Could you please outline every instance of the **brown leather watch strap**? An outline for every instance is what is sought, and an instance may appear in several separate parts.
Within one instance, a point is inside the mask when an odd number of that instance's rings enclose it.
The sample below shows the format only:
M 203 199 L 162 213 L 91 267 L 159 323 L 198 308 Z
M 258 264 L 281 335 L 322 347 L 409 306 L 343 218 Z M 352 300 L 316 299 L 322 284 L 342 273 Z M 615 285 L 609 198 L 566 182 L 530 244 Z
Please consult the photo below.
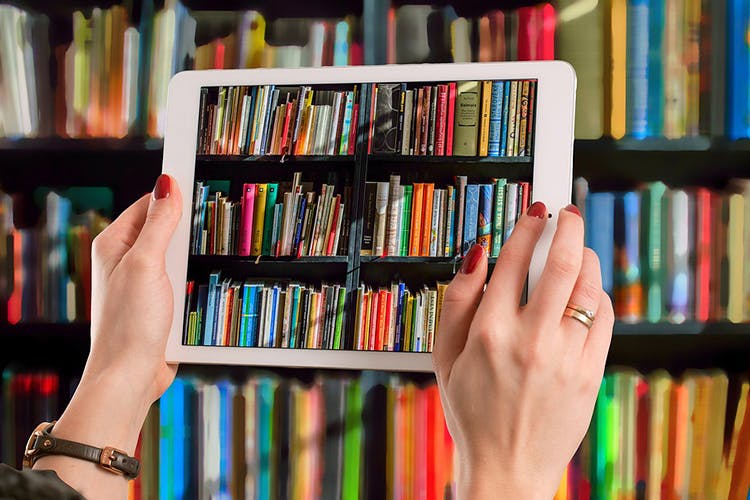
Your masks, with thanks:
M 99 448 L 55 437 L 50 434 L 55 422 L 38 427 L 31 436 L 28 442 L 24 458 L 24 465 L 30 468 L 38 458 L 47 455 L 62 455 L 93 462 L 112 472 L 124 475 L 127 479 L 134 479 L 138 474 L 140 467 L 139 461 L 122 451 L 111 447 Z

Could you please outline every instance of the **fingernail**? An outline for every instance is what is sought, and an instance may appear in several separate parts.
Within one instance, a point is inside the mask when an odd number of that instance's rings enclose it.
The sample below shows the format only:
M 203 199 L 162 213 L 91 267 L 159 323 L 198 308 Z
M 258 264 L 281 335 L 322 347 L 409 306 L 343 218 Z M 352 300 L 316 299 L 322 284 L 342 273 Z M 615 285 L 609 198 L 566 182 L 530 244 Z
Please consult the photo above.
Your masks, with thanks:
M 483 257 L 484 251 L 483 247 L 478 244 L 474 244 L 464 259 L 464 261 L 461 267 L 460 272 L 464 274 L 471 274 L 476 268 L 482 257 Z
M 170 195 L 171 185 L 171 180 L 169 176 L 165 174 L 162 174 L 157 178 L 153 192 L 153 199 L 157 200 L 161 199 L 166 198 Z
M 576 206 L 572 204 L 568 204 L 565 208 L 566 211 L 570 212 L 579 216 L 580 218 L 581 214 L 579 210 Z
M 535 217 L 541 219 L 545 219 L 547 215 L 547 210 L 545 204 L 539 201 L 535 202 L 528 208 L 527 213 L 530 216 Z

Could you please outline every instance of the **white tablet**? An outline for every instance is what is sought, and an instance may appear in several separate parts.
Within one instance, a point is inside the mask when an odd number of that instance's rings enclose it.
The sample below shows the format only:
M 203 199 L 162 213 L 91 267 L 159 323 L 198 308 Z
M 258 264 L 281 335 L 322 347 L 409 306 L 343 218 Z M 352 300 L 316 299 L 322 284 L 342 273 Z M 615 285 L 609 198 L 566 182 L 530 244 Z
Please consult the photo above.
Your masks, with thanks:
M 461 256 L 476 241 L 496 256 L 517 218 L 533 200 L 543 200 L 552 215 L 531 261 L 528 288 L 532 289 L 539 278 L 555 228 L 558 210 L 571 201 L 575 73 L 566 62 L 471 63 L 182 72 L 173 77 L 169 87 L 162 171 L 176 178 L 184 197 L 184 213 L 168 251 L 167 270 L 174 287 L 174 315 L 166 353 L 167 362 L 414 371 L 429 371 L 444 287 L 460 266 Z

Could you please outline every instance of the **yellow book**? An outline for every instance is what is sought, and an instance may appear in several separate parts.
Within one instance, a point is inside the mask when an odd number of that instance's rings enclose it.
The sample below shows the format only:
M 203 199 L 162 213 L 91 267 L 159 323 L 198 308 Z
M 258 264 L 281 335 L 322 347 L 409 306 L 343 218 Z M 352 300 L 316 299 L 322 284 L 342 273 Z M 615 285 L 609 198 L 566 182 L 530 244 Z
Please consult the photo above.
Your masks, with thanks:
M 553 500 L 568 500 L 568 466 L 565 471 L 562 477 L 556 493 Z
M 688 457 L 689 468 L 686 475 L 688 498 L 698 498 L 706 491 L 704 481 L 706 474 L 706 461 L 708 430 L 709 407 L 712 391 L 712 379 L 704 373 L 693 375 L 695 382 L 695 391 L 694 404 L 691 410 L 692 432 L 691 453 Z
M 250 256 L 261 256 L 263 240 L 263 232 L 265 216 L 267 188 L 267 184 L 256 184 L 255 206 L 253 216 L 253 231 Z
M 244 13 L 245 20 L 248 21 L 249 28 L 246 32 L 241 34 L 242 40 L 242 49 L 244 57 L 241 62 L 245 68 L 254 68 L 261 67 L 263 62 L 263 53 L 265 49 L 265 36 L 266 24 L 264 16 L 256 11 L 248 11 Z
M 737 453 L 740 435 L 743 431 L 743 426 L 748 410 L 748 402 L 750 390 L 750 384 L 746 379 L 742 384 L 735 414 L 730 444 L 724 457 L 723 464 L 723 474 L 721 484 L 721 498 L 739 498 L 738 494 L 741 464 L 737 464 L 738 452 Z M 742 451 L 739 458 L 747 462 L 749 461 L 743 457 L 746 452 Z
M 317 327 L 319 294 L 318 292 L 313 292 L 311 295 L 309 310 L 310 311 L 308 323 L 307 336 L 307 348 L 312 348 L 316 347 L 314 342 L 316 339 L 314 338 Z
M 396 416 L 396 388 L 394 383 L 386 385 L 386 436 L 391 437 L 386 440 L 386 484 L 387 500 L 393 500 L 392 493 L 395 487 L 395 479 L 394 474 L 396 461 L 394 454 L 394 439 L 396 435 L 397 429 L 395 420 Z
M 718 500 L 727 496 L 718 495 L 721 487 L 722 453 L 723 455 L 728 388 L 728 376 L 720 370 L 712 370 L 709 375 L 711 382 L 711 391 L 708 404 L 708 413 L 706 447 L 706 458 L 704 486 L 704 492 L 710 492 L 708 498 Z
M 437 335 L 439 325 L 439 321 L 443 303 L 445 295 L 449 282 L 437 282 L 437 296 L 436 319 L 435 331 Z
M 492 81 L 488 80 L 481 81 L 481 106 L 480 121 L 479 144 L 479 156 L 488 156 L 489 131 L 489 126 L 491 110 L 491 101 Z
M 608 24 L 609 28 L 608 41 L 611 67 L 605 73 L 609 80 L 609 96 L 605 96 L 605 102 L 609 105 L 605 107 L 605 113 L 609 112 L 609 134 L 616 139 L 622 138 L 625 134 L 626 128 L 626 90 L 627 16 L 627 0 L 610 0 L 608 15 Z
M 744 233 L 745 198 L 741 194 L 735 193 L 729 196 L 729 217 L 727 233 L 728 281 L 728 295 L 727 318 L 734 323 L 742 322 L 744 317 L 744 266 L 745 252 L 743 239 Z
M 670 375 L 664 370 L 659 370 L 648 376 L 650 403 L 648 453 L 648 464 L 646 486 L 646 500 L 661 500 L 661 486 L 667 471 L 667 462 L 669 454 L 669 427 L 670 401 L 673 381 Z
M 412 297 L 410 292 L 406 292 L 406 299 L 405 297 L 406 309 L 404 327 L 404 345 L 402 346 L 402 350 L 407 352 L 411 351 L 412 341 L 412 319 L 414 304 L 414 298 Z

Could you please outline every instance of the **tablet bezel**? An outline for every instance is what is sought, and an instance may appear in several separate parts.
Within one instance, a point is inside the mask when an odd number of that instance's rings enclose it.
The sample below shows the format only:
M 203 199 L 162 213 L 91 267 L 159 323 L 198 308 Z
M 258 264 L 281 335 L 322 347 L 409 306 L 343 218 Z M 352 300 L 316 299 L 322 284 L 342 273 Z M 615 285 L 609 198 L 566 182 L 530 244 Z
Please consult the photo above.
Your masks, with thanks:
M 391 370 L 396 371 L 432 371 L 431 353 L 210 346 L 184 346 L 182 342 L 190 231 L 191 207 L 195 173 L 200 87 L 239 85 L 299 85 L 395 82 L 438 82 L 470 80 L 536 79 L 537 83 L 535 125 L 533 148 L 533 200 L 543 200 L 552 215 L 532 257 L 529 275 L 529 290 L 533 289 L 541 273 L 556 225 L 558 210 L 571 202 L 573 143 L 576 78 L 573 68 L 563 61 L 540 62 L 475 63 L 459 64 L 429 64 L 308 68 L 189 71 L 178 73 L 171 79 L 168 90 L 162 172 L 175 177 L 183 196 L 183 214 L 168 249 L 166 264 L 174 295 L 174 313 L 166 351 L 167 362 L 269 366 Z

